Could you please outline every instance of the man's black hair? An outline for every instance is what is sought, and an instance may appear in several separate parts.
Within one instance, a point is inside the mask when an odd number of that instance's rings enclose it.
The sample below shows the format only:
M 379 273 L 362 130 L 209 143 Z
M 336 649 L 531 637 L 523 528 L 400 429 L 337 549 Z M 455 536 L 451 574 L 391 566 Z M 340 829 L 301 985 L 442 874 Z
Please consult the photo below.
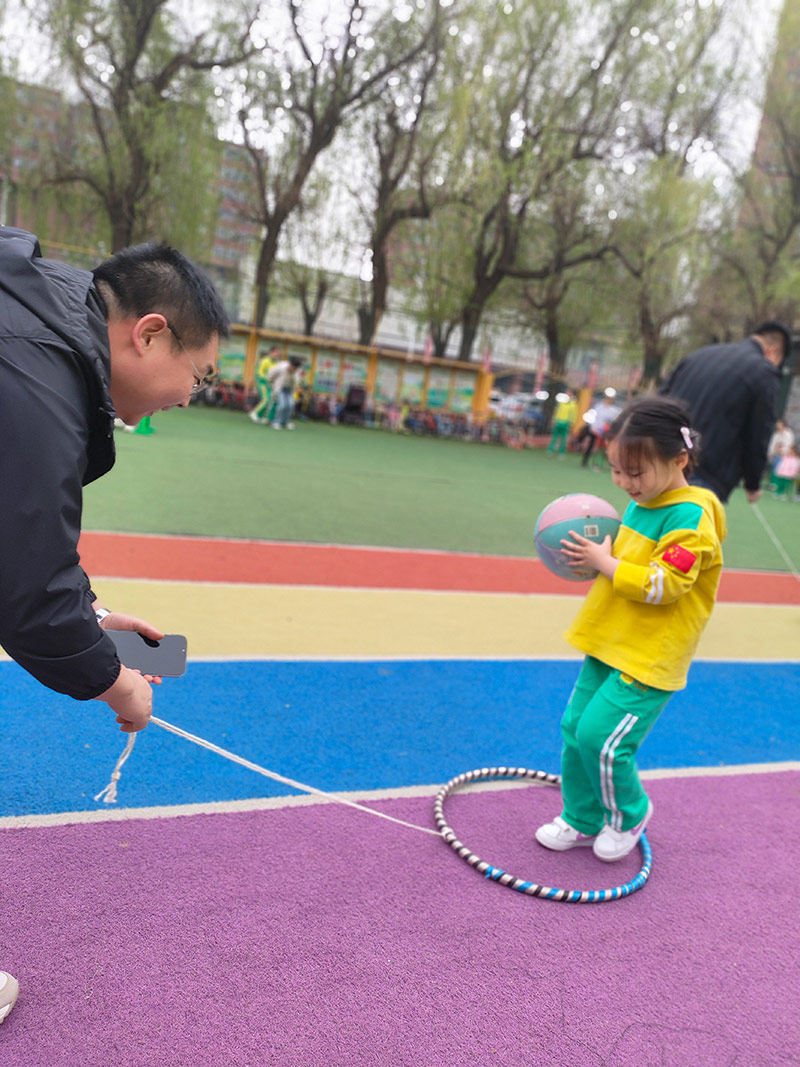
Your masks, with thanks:
M 783 362 L 785 362 L 791 352 L 792 346 L 792 339 L 791 332 L 785 324 L 777 320 L 764 321 L 751 332 L 756 336 L 763 336 L 769 334 L 778 334 L 782 336 L 783 340 Z
M 219 294 L 205 272 L 181 253 L 165 243 L 149 242 L 124 249 L 103 262 L 92 272 L 96 282 L 108 285 L 117 305 L 109 310 L 125 317 L 139 318 L 151 313 L 163 314 L 183 344 L 190 348 L 203 347 L 215 333 L 224 337 L 229 333 L 230 321 Z

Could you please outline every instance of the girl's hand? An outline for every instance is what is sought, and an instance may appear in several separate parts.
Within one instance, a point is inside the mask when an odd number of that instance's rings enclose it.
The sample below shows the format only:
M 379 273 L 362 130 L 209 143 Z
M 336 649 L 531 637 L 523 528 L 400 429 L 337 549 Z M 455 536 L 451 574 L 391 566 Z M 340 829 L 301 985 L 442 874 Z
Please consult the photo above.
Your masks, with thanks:
M 612 555 L 612 540 L 608 534 L 601 544 L 585 538 L 574 531 L 570 531 L 570 539 L 561 539 L 562 551 L 567 558 L 571 567 L 578 568 L 588 568 L 599 571 L 611 580 L 620 562 Z

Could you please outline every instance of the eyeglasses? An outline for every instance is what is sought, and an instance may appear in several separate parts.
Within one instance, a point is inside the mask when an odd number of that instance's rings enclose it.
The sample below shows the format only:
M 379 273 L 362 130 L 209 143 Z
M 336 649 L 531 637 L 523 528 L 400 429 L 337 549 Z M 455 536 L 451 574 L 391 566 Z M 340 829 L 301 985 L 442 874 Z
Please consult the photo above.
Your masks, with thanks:
M 166 323 L 167 327 L 172 334 L 191 364 L 194 374 L 194 383 L 192 387 L 192 394 L 195 394 L 204 388 L 213 384 L 216 379 L 216 374 L 213 372 L 203 375 L 189 355 L 188 351 L 178 333 L 168 320 Z

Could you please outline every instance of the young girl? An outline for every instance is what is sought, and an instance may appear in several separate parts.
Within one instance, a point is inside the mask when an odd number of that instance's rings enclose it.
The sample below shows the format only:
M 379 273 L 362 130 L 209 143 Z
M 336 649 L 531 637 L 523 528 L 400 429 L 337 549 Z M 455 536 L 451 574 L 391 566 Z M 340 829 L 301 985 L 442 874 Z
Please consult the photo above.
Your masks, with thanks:
M 793 488 L 800 472 L 800 457 L 797 450 L 794 446 L 789 446 L 785 454 L 779 456 L 775 466 L 773 478 L 776 488 L 776 497 L 791 499 Z
M 638 399 L 625 408 L 608 430 L 606 438 L 613 481 L 632 497 L 613 545 L 609 537 L 600 545 L 573 532 L 561 544 L 572 566 L 597 568 L 599 573 L 579 613 L 564 637 L 587 655 L 562 719 L 562 814 L 535 832 L 539 843 L 557 851 L 591 845 L 597 858 L 609 862 L 621 859 L 635 847 L 654 809 L 640 782 L 634 756 L 673 692 L 684 687 L 689 664 L 714 604 L 722 566 L 721 542 L 726 532 L 724 509 L 712 491 L 688 485 L 686 477 L 696 464 L 699 438 L 690 426 L 688 410 L 676 399 L 661 396 Z

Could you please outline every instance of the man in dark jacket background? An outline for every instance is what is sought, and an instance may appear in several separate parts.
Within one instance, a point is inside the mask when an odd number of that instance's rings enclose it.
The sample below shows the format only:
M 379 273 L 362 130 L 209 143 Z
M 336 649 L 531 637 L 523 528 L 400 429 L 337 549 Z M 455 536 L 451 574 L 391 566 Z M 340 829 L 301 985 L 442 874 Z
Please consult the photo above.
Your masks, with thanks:
M 120 251 L 91 273 L 42 258 L 36 237 L 23 231 L 0 226 L 0 612 L 0 643 L 9 655 L 47 687 L 79 700 L 98 699 L 108 704 L 125 733 L 144 729 L 152 713 L 152 682 L 161 681 L 122 666 L 106 629 L 136 630 L 155 640 L 164 635 L 150 623 L 100 606 L 78 559 L 83 486 L 109 471 L 114 462 L 113 424 L 116 416 L 130 425 L 157 411 L 187 405 L 192 393 L 215 368 L 219 337 L 228 333 L 228 318 L 213 285 L 200 269 L 168 245 L 148 244 Z M 0 970 L 0 1023 L 17 998 L 17 981 Z
M 700 461 L 690 480 L 713 490 L 722 501 L 726 502 L 732 490 L 742 481 L 749 501 L 754 504 L 761 495 L 760 483 L 766 460 L 768 446 L 775 420 L 781 368 L 791 349 L 791 336 L 787 327 L 776 320 L 761 323 L 750 337 L 738 342 L 709 345 L 687 355 L 669 375 L 660 392 L 684 399 L 690 406 L 695 427 L 700 433 Z

